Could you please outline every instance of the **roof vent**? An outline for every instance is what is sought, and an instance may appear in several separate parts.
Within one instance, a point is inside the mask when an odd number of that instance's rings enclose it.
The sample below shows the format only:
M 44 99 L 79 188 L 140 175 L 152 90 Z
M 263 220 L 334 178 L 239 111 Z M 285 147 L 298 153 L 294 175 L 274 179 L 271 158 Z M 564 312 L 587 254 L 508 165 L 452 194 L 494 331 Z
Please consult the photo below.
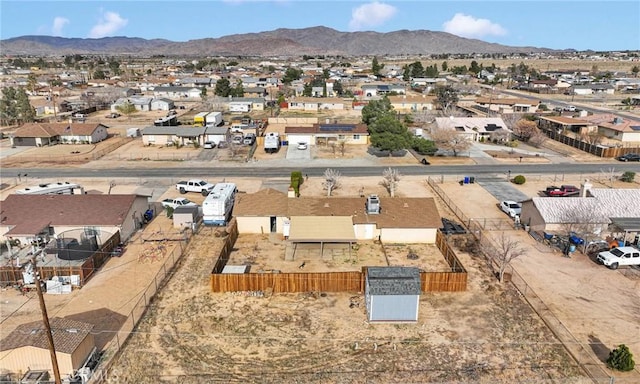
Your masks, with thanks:
M 623 118 L 619 117 L 614 117 L 613 123 L 615 124 L 619 124 L 623 123 Z
M 380 201 L 377 195 L 370 195 L 367 197 L 366 206 L 366 213 L 369 214 L 379 214 L 381 210 L 380 203 Z

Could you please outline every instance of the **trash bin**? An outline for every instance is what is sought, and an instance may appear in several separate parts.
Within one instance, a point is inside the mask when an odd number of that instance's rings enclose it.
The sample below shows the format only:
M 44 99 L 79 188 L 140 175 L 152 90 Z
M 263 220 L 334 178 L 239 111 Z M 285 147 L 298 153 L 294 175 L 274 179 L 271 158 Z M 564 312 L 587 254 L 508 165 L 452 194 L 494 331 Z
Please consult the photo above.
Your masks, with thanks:
M 467 176 L 465 176 L 463 180 L 464 184 L 469 184 L 470 180 L 471 179 Z
M 470 178 L 469 176 L 469 182 L 470 184 L 474 184 L 475 182 L 475 177 L 471 176 Z
M 576 246 L 573 244 L 572 243 L 569 247 L 569 252 L 575 252 L 576 250 Z

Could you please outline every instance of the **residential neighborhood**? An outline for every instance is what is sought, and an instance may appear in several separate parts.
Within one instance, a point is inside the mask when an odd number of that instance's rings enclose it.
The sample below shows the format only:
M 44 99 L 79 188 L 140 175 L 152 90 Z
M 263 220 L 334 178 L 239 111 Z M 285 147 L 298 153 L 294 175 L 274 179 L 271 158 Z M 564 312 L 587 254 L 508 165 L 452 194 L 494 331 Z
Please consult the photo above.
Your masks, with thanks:
M 208 57 L 112 57 L 108 63 L 93 55 L 64 55 L 42 58 L 1 56 L 2 119 L 0 147 L 0 277 L 2 308 L 0 339 L 0 382 L 47 382 L 60 375 L 69 383 L 147 382 L 153 368 L 160 382 L 441 382 L 639 382 L 638 367 L 621 373 L 607 365 L 608 352 L 622 345 L 640 354 L 639 323 L 640 245 L 640 126 L 638 56 L 612 52 L 606 60 L 582 52 L 557 54 L 385 56 Z M 601 253 L 631 247 L 623 263 L 603 264 Z M 47 323 L 42 322 L 40 298 L 49 311 Z M 175 185 L 194 182 L 193 191 Z

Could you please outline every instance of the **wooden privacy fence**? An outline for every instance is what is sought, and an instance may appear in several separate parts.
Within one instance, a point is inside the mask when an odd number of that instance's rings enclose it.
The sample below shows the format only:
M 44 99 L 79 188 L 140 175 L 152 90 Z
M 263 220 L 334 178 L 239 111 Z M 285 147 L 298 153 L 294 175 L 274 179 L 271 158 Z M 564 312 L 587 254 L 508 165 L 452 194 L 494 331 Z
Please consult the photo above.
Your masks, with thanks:
M 570 136 L 559 133 L 552 129 L 546 127 L 542 127 L 542 131 L 550 138 L 561 143 L 565 144 L 597 156 L 605 158 L 612 158 L 631 153 L 636 153 L 640 152 L 640 147 L 611 147 L 588 143 Z
M 275 293 L 320 291 L 329 292 L 364 292 L 364 283 L 366 276 L 366 266 L 361 271 L 308 273 L 260 273 L 226 274 L 221 273 L 229 259 L 229 256 L 238 237 L 237 223 L 234 218 L 227 228 L 230 233 L 226 238 L 210 277 L 211 292 L 271 291 Z M 442 234 L 438 232 L 436 238 L 436 244 L 452 270 L 447 272 L 421 272 L 420 275 L 422 292 L 456 292 L 465 291 L 467 286 L 467 271 L 457 257 Z
M 109 258 L 112 250 L 120 243 L 120 232 L 118 231 L 107 240 L 103 244 L 100 248 L 93 253 L 82 265 L 69 265 L 37 266 L 37 270 L 42 280 L 48 280 L 55 276 L 63 276 L 80 275 L 80 286 L 84 285 L 93 275 Z M 23 268 L 12 265 L 0 267 L 0 283 L 3 285 L 14 285 L 23 280 L 22 272 Z

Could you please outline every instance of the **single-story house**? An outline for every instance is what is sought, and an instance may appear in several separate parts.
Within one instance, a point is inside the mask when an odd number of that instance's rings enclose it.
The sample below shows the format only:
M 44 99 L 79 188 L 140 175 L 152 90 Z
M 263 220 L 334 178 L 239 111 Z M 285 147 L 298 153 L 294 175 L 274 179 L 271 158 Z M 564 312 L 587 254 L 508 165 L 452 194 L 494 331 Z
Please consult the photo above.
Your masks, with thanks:
M 593 84 L 577 85 L 573 85 L 571 88 L 571 92 L 576 95 L 585 95 L 602 94 L 606 94 L 613 95 L 615 92 L 615 88 L 612 84 L 598 83 L 591 83 Z
M 434 110 L 434 103 L 435 97 L 431 96 L 427 97 L 426 95 L 418 96 L 401 95 L 397 96 L 388 96 L 388 98 L 395 111 L 402 112 L 406 112 L 429 111 Z
M 153 96 L 157 98 L 182 99 L 200 99 L 202 91 L 196 87 L 170 86 L 156 86 L 153 90 Z
M 226 141 L 228 137 L 229 133 L 228 127 L 224 126 L 207 126 L 205 132 L 205 141 L 213 142 L 217 145 L 222 141 Z
M 289 101 L 287 108 L 291 110 L 297 110 L 317 112 L 323 110 L 345 110 L 345 100 L 338 98 L 326 98 L 304 97 L 297 97 Z M 348 104 L 351 104 L 350 100 Z
M 271 189 L 265 189 L 252 194 L 241 194 L 237 195 L 233 212 L 238 224 L 239 233 L 283 233 L 295 230 L 296 221 L 291 217 L 327 217 L 342 218 L 350 223 L 353 229 L 354 240 L 380 240 L 384 242 L 417 243 L 435 243 L 437 229 L 441 226 L 440 216 L 433 198 L 380 198 L 380 209 L 378 213 L 366 212 L 367 197 L 303 197 L 293 198 L 282 192 Z
M 133 105 L 137 111 L 151 111 L 152 98 L 148 97 L 130 97 L 128 98 L 120 98 L 113 103 L 110 108 L 112 112 L 117 112 L 119 107 L 129 103 Z
M 512 133 L 502 119 L 497 117 L 440 117 L 436 119 L 436 125 L 437 129 L 454 130 L 472 141 L 491 140 L 492 138 L 509 139 Z
M 539 100 L 522 99 L 514 98 L 484 97 L 478 97 L 475 102 L 481 107 L 497 113 L 529 113 L 536 112 L 539 106 L 540 102 Z
M 230 112 L 234 113 L 240 113 L 254 111 L 263 111 L 265 107 L 265 99 L 261 97 L 254 98 L 246 97 L 238 98 L 234 98 L 230 97 L 227 101 L 227 105 Z
M 167 98 L 154 98 L 151 102 L 151 109 L 152 111 L 159 110 L 164 111 L 168 111 L 175 108 L 174 101 Z
M 123 195 L 103 195 L 93 194 L 71 195 L 48 195 L 10 194 L 2 203 L 2 217 L 0 221 L 0 235 L 6 240 L 13 241 L 17 240 L 24 245 L 43 237 L 53 237 L 72 231 L 78 231 L 82 232 L 90 228 L 92 232 L 105 233 L 113 236 L 119 230 L 123 241 L 127 240 L 141 225 L 144 221 L 143 215 L 149 207 L 148 196 L 131 194 Z M 97 239 L 99 243 L 108 238 Z
M 158 145 L 162 146 L 171 145 L 176 142 L 182 145 L 188 145 L 196 142 L 201 146 L 204 142 L 206 127 L 191 127 L 169 126 L 151 126 L 143 128 L 142 133 L 141 133 L 144 146 L 145 145 Z
M 337 142 L 343 140 L 348 144 L 352 144 L 363 145 L 368 144 L 368 140 L 369 136 L 368 129 L 366 124 L 314 124 L 311 126 L 305 126 L 285 127 L 286 141 L 293 143 L 306 143 L 309 145 L 327 145 L 331 142 Z
M 107 126 L 100 124 L 76 123 L 27 123 L 18 128 L 10 137 L 11 146 L 34 146 L 38 147 L 63 143 L 96 143 L 104 140 L 108 137 Z
M 364 97 L 368 98 L 382 96 L 392 93 L 399 94 L 406 94 L 406 86 L 402 84 L 394 84 L 380 83 L 378 84 L 366 84 L 361 86 L 362 93 Z
M 540 128 L 544 130 L 551 130 L 557 133 L 571 132 L 579 134 L 587 134 L 596 132 L 601 135 L 609 139 L 630 143 L 636 142 L 640 142 L 640 121 L 611 114 L 596 114 L 582 116 L 577 118 L 560 116 L 541 116 L 538 123 Z
M 615 218 L 640 218 L 640 189 L 610 189 L 592 188 L 590 183 L 586 182 L 582 185 L 580 195 L 576 197 L 534 197 L 522 202 L 521 223 L 529 226 L 532 231 L 565 231 L 575 228 L 575 232 L 583 232 L 580 230 L 586 228 L 586 232 L 593 234 L 603 234 Z
M 244 90 L 244 96 L 252 98 L 263 97 L 267 96 L 266 88 L 262 87 L 246 87 L 242 90 Z
M 19 325 L 0 342 L 0 371 L 7 371 L 15 374 L 42 370 L 50 372 L 53 377 L 53 370 L 47 335 L 41 319 L 31 322 Z M 92 332 L 94 325 L 66 318 L 54 317 L 49 320 L 52 331 L 53 341 L 56 348 L 56 355 L 59 371 L 62 376 L 74 376 L 74 372 L 82 367 L 91 354 L 95 347 L 95 340 Z
M 368 321 L 373 322 L 416 322 L 418 317 L 421 288 L 420 272 L 418 268 L 412 267 L 368 267 L 366 271 L 365 284 L 365 299 Z

